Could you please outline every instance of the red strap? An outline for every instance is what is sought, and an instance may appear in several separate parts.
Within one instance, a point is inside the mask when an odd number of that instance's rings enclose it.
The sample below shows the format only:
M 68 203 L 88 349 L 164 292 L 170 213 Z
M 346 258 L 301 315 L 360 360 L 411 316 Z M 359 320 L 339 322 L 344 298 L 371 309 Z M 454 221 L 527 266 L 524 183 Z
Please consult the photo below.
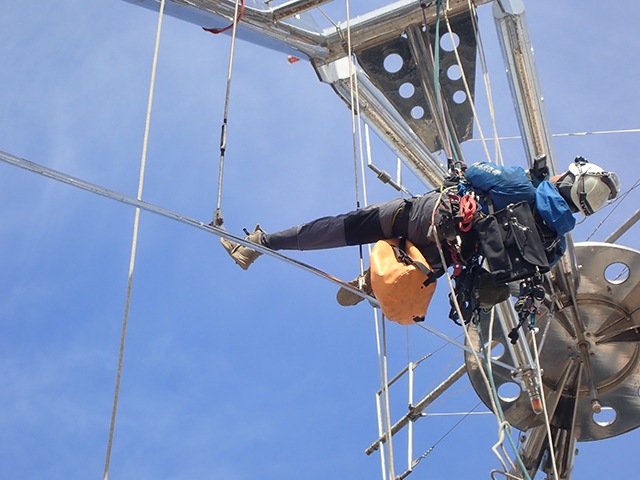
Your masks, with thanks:
M 477 208 L 476 202 L 472 195 L 466 194 L 460 201 L 460 214 L 463 218 L 459 225 L 460 231 L 467 232 L 471 229 L 473 220 L 474 214 Z
M 452 277 L 457 277 L 462 271 L 462 265 L 458 258 L 457 252 L 454 246 L 450 244 L 449 245 L 450 253 L 452 261 L 453 270 Z
M 241 4 L 241 8 L 238 16 L 235 22 L 228 26 L 224 28 L 219 29 L 217 28 L 208 28 L 202 27 L 203 29 L 204 30 L 213 34 L 217 34 L 222 33 L 231 29 L 234 25 L 238 23 L 242 17 L 244 12 L 244 0 L 240 0 Z

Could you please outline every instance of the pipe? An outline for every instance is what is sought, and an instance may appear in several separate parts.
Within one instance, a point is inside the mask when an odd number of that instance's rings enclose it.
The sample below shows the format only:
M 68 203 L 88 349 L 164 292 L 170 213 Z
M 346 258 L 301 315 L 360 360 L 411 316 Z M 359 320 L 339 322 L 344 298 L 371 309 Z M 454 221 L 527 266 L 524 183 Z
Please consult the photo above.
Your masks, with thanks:
M 466 365 L 463 364 L 445 380 L 440 385 L 435 388 L 424 398 L 409 411 L 405 416 L 392 426 L 391 431 L 392 436 L 399 431 L 417 416 L 440 396 L 457 381 L 466 374 Z M 370 455 L 379 448 L 381 444 L 386 442 L 386 434 L 381 436 L 364 452 L 368 455 Z
M 291 0 L 273 8 L 273 12 L 272 14 L 274 23 L 285 19 L 299 14 L 330 2 L 334 0 Z
M 636 223 L 640 220 L 640 209 L 638 209 L 633 215 L 604 240 L 604 243 L 614 243 L 632 227 Z
M 284 261 L 292 265 L 314 274 L 354 293 L 370 302 L 374 307 L 378 307 L 375 297 L 368 295 L 351 285 L 313 267 L 297 260 L 286 256 L 276 251 L 234 235 L 221 228 L 204 223 L 137 199 L 76 178 L 4 152 L 0 150 L 0 161 L 13 165 L 89 192 L 103 196 L 141 209 L 194 227 L 217 236 L 231 240 L 260 252 Z

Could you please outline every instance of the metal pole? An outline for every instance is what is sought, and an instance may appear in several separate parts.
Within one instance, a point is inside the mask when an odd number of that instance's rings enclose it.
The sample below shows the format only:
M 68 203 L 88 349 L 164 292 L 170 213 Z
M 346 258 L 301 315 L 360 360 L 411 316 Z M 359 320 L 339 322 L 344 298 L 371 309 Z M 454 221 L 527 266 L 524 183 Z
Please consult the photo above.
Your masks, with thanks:
M 439 397 L 458 380 L 466 374 L 466 365 L 462 365 L 442 383 L 431 391 L 428 395 L 412 408 L 409 413 L 392 426 L 391 431 L 392 436 L 399 431 L 411 421 L 419 418 L 421 412 Z M 386 434 L 381 436 L 364 452 L 369 455 L 378 449 L 382 443 L 386 443 Z
M 263 246 L 250 242 L 243 238 L 232 234 L 221 228 L 206 224 L 202 222 L 170 211 L 165 209 L 76 178 L 4 152 L 0 150 L 0 161 L 13 165 L 89 192 L 97 194 L 171 219 L 186 224 L 217 236 L 229 239 L 242 245 L 247 246 L 261 253 L 277 258 L 301 269 L 314 274 L 354 293 L 370 302 L 374 307 L 378 307 L 376 299 L 372 296 L 366 294 L 360 290 L 318 269 Z
M 529 347 L 527 343 L 525 334 L 521 334 L 515 344 L 507 341 L 507 345 L 518 372 L 523 387 L 528 393 L 533 411 L 537 414 L 542 413 L 543 409 L 541 398 L 541 389 L 536 371 L 540 367 L 535 365 Z M 498 316 L 502 326 L 505 338 L 508 338 L 508 333 L 512 331 L 518 324 L 517 316 L 513 304 L 508 300 L 497 305 L 499 315 Z
M 614 243 L 634 225 L 640 220 L 640 208 L 635 213 L 608 237 L 603 241 L 606 243 Z
M 557 170 L 551 132 L 548 123 L 543 93 L 538 76 L 533 47 L 526 19 L 524 3 L 520 0 L 495 0 L 493 7 L 493 14 L 502 50 L 503 57 L 509 80 L 514 104 L 518 117 L 524 145 L 530 166 L 536 157 L 543 154 L 547 156 L 549 167 L 553 176 Z
M 368 123 L 397 155 L 403 159 L 411 170 L 426 186 L 433 187 L 442 184 L 446 171 L 445 167 L 439 157 L 433 154 L 418 138 L 413 131 L 390 103 L 362 71 L 358 69 L 356 73 L 361 104 L 360 109 L 361 114 Z M 334 89 L 346 103 L 350 106 L 350 89 L 347 81 L 325 76 L 323 68 L 318 68 L 318 73 L 322 80 L 331 84 Z
M 304 12 L 334 0 L 291 0 L 273 8 L 273 21 L 277 22 Z
M 351 39 L 352 48 L 356 52 L 398 37 L 404 34 L 408 26 L 420 26 L 424 24 L 424 14 L 429 22 L 435 24 L 436 14 L 435 2 L 425 2 L 429 4 L 424 13 L 420 2 L 415 0 L 401 0 L 360 16 L 350 21 Z M 343 55 L 344 49 L 340 32 L 335 29 L 326 29 L 325 33 L 326 37 L 326 45 L 329 51 L 329 60 Z M 468 10 L 469 6 L 468 0 L 450 0 L 446 2 L 447 8 L 447 14 L 451 17 Z M 491 2 L 493 0 L 474 0 L 475 7 Z M 346 21 L 338 25 L 342 31 L 346 31 Z
M 412 471 L 413 461 L 413 425 L 414 421 L 412 419 L 408 426 L 408 464 L 407 471 Z M 408 368 L 409 376 L 408 374 L 409 386 L 409 408 L 412 409 L 413 407 L 413 401 L 414 373 L 414 364 L 410 361 Z

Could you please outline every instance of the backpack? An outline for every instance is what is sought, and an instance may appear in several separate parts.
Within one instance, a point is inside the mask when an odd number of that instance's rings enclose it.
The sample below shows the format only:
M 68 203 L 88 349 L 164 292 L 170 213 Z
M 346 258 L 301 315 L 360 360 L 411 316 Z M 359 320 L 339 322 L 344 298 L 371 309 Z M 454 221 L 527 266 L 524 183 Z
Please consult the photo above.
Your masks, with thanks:
M 521 201 L 483 218 L 475 221 L 475 227 L 478 233 L 483 254 L 488 264 L 492 275 L 497 283 L 511 282 L 532 277 L 538 273 L 546 273 L 550 269 L 543 243 L 542 235 L 526 201 Z
M 371 284 L 374 294 L 385 316 L 390 320 L 403 325 L 410 325 L 414 323 L 424 321 L 428 307 L 436 287 L 436 276 L 424 257 L 415 245 L 403 238 L 396 238 L 378 241 L 373 248 L 370 258 Z

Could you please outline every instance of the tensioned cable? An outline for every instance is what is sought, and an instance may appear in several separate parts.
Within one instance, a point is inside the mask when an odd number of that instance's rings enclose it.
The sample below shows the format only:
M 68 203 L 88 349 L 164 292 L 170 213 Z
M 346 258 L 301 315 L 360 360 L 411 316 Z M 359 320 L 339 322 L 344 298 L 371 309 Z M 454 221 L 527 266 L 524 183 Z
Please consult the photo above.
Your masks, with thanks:
M 315 8 L 320 11 L 320 12 L 335 28 L 341 40 L 344 42 L 344 40 L 343 33 L 338 24 L 335 23 L 319 6 Z
M 364 168 L 361 119 L 359 107 L 359 98 L 357 74 L 354 70 L 354 66 L 351 38 L 350 9 L 349 0 L 346 0 L 347 49 L 349 65 L 349 79 L 351 112 L 353 152 L 355 180 L 356 208 L 360 209 L 360 199 L 358 167 L 358 143 L 360 147 L 360 156 L 363 180 L 364 201 L 366 207 L 367 199 Z M 386 344 L 386 328 L 384 315 L 381 316 L 382 328 L 382 353 L 380 347 L 380 337 L 378 323 L 378 313 L 375 309 L 374 316 L 376 327 L 381 384 L 384 391 L 385 411 L 384 419 L 386 424 L 388 460 L 389 475 L 390 479 L 395 479 L 392 441 L 391 433 L 390 404 L 388 378 L 388 368 Z M 360 273 L 364 276 L 364 268 L 363 249 L 361 244 L 359 248 L 360 266 Z M 358 128 L 356 132 L 356 114 L 358 118 Z
M 429 52 L 431 56 L 431 63 L 433 66 L 433 75 L 434 91 L 439 110 L 438 114 L 442 117 L 444 131 L 446 138 L 442 140 L 442 145 L 448 158 L 454 159 L 458 162 L 457 153 L 453 147 L 447 120 L 442 103 L 441 98 L 439 75 L 439 59 L 440 37 L 439 33 L 440 21 L 440 11 L 442 0 L 437 0 L 436 5 L 435 42 L 435 53 L 432 47 L 429 32 L 429 27 L 426 16 L 426 12 L 427 4 L 423 1 L 421 4 L 423 19 Z
M 511 446 L 515 453 L 515 456 L 527 480 L 531 479 L 510 433 L 510 424 L 504 418 L 504 414 L 498 399 L 498 393 L 495 385 L 491 363 L 494 363 L 490 355 L 491 348 L 487 351 L 486 345 L 491 345 L 492 341 L 492 335 L 495 316 L 495 307 L 491 313 L 489 329 L 490 334 L 489 341 L 485 344 L 479 322 L 477 328 L 480 341 L 482 347 L 483 355 L 487 371 L 487 376 L 490 382 L 489 389 L 491 393 L 490 397 L 499 423 L 499 441 L 494 445 L 492 449 L 503 465 L 506 471 L 506 466 L 499 453 L 496 448 L 500 447 L 511 465 L 513 464 L 504 447 L 504 441 L 505 433 L 509 433 L 507 437 Z M 483 371 L 481 367 L 479 371 Z
M 232 26 L 232 34 L 229 61 L 226 89 L 223 121 L 221 133 L 220 146 L 219 178 L 217 200 L 217 208 L 214 214 L 214 222 L 216 226 L 222 226 L 224 222 L 221 209 L 221 203 L 223 176 L 226 147 L 229 103 L 233 61 L 237 26 L 239 20 L 238 13 L 240 0 L 236 0 L 235 4 L 234 19 Z M 242 1 L 242 9 L 244 12 L 244 1 Z M 226 30 L 221 30 L 219 33 Z
M 487 65 L 485 51 L 476 13 L 476 8 L 472 1 L 473 0 L 468 0 L 469 8 L 475 35 L 478 45 L 478 56 L 480 60 L 481 67 L 483 74 L 485 89 L 487 96 L 490 115 L 493 127 L 495 150 L 497 164 L 504 165 L 504 161 L 497 131 L 497 126 L 492 92 L 488 67 Z
M 413 465 L 415 467 L 434 450 L 434 448 L 456 428 L 467 418 L 474 413 L 475 409 L 479 407 L 482 402 L 479 402 L 468 412 L 452 427 L 437 441 L 432 446 L 429 450 L 415 461 Z M 483 412 L 477 412 L 480 413 L 485 413 Z
M 103 480 L 107 480 L 109 471 L 115 426 L 122 370 L 124 350 L 128 318 L 132 286 L 132 282 L 136 255 L 140 213 L 140 209 L 136 207 L 129 270 L 125 307 L 119 354 L 117 374 L 107 450 Z M 151 78 L 142 154 L 137 199 L 140 201 L 142 197 L 148 140 L 154 88 L 162 21 L 165 3 L 165 0 L 162 0 L 160 6 Z
M 496 406 L 500 409 L 498 412 L 502 421 L 500 425 L 499 438 L 498 442 L 492 447 L 492 450 L 502 463 L 505 471 L 507 469 L 502 457 L 498 451 L 498 447 L 501 449 L 502 453 L 515 471 L 515 466 L 509 456 L 504 445 L 505 430 L 509 430 L 509 440 L 515 452 L 518 452 L 517 447 L 514 445 L 510 434 L 511 432 L 509 423 L 505 421 L 503 412 L 499 403 L 493 375 L 493 371 L 491 363 L 487 361 L 491 356 L 493 337 L 493 333 L 495 318 L 495 308 L 491 310 L 489 326 L 488 330 L 489 334 L 489 338 L 487 342 L 484 341 L 479 322 L 477 326 L 478 335 L 481 343 L 488 376 L 491 382 L 491 394 L 495 400 Z
M 453 358 L 450 363 L 446 366 L 440 375 L 435 379 L 431 385 L 427 390 L 430 391 L 435 387 L 447 371 L 459 357 L 461 353 L 461 351 L 459 351 Z M 426 394 L 423 398 L 424 398 L 429 394 Z
M 314 267 L 259 244 L 248 241 L 246 238 L 232 234 L 225 230 L 151 204 L 143 201 L 70 176 L 35 163 L 0 151 L 0 161 L 4 162 L 89 192 L 168 218 L 248 247 L 261 253 L 278 259 L 320 277 L 348 290 L 370 302 L 373 306 L 377 306 L 377 300 L 372 296 L 368 295 L 351 285 Z M 445 340 L 449 337 L 444 336 Z
M 593 131 L 584 132 L 564 133 L 552 134 L 552 137 L 566 137 L 579 136 L 600 135 L 609 134 L 632 133 L 640 133 L 640 129 L 623 129 L 621 130 Z M 496 137 L 486 139 L 491 141 L 496 139 L 499 140 L 512 140 L 521 139 L 521 136 L 508 136 L 506 137 Z M 471 139 L 467 141 L 473 142 L 482 141 L 479 139 Z
M 358 117 L 358 125 L 361 165 L 363 172 L 363 183 L 364 181 L 364 160 L 363 156 L 361 122 L 359 108 L 359 103 L 357 81 L 357 75 L 354 70 L 354 66 L 351 37 L 350 14 L 350 7 L 349 0 L 346 0 L 347 49 L 349 65 L 349 78 L 353 147 L 354 166 L 355 174 L 356 206 L 360 209 L 360 200 L 358 167 L 357 163 L 358 159 L 358 141 L 356 129 L 356 112 Z M 392 441 L 391 434 L 390 403 L 389 397 L 386 340 L 386 331 L 384 314 L 381 318 L 382 326 L 383 357 L 379 359 L 379 364 L 381 368 L 381 385 L 384 390 L 385 412 L 385 417 L 387 436 L 388 466 L 390 479 L 395 479 Z M 361 275 L 364 275 L 364 267 L 363 250 L 362 245 L 359 246 L 360 264 L 360 269 Z M 376 325 L 376 330 L 378 330 L 378 318 L 377 310 L 374 314 Z M 380 340 L 378 334 L 378 354 L 380 357 Z M 364 196 L 365 206 L 367 201 L 365 188 Z
M 461 71 L 462 77 L 466 92 L 467 98 L 471 107 L 476 124 L 489 162 L 493 161 L 489 152 L 483 131 L 482 129 L 469 86 L 467 78 L 455 41 L 452 41 L 453 49 L 458 65 Z M 454 32 L 451 27 L 447 11 L 445 9 L 445 19 L 450 37 L 453 39 Z
M 469 345 L 473 345 L 470 336 L 458 303 L 455 299 L 455 290 L 448 270 L 446 274 L 450 290 L 454 298 L 454 302 L 458 315 L 461 320 L 462 327 Z M 436 243 L 442 264 L 447 265 L 442 248 L 441 243 L 438 239 L 438 234 L 435 219 L 435 212 L 446 190 L 442 190 L 432 216 L 432 222 L 436 239 Z M 479 368 L 478 369 L 483 379 L 488 390 L 493 392 L 492 383 L 483 368 L 477 351 L 472 348 L 472 352 Z M 492 412 L 493 410 L 499 425 L 499 432 L 505 431 L 505 422 L 502 418 L 501 412 L 500 408 L 491 394 Z M 524 470 L 527 480 L 531 480 L 517 450 L 510 435 L 507 435 L 515 452 L 516 457 Z M 490 360 L 485 355 L 485 360 Z M 484 345 L 481 346 L 484 350 Z
M 79 179 L 7 153 L 0 150 L 0 161 L 89 192 L 165 217 L 251 248 L 261 253 L 275 258 L 313 274 L 344 288 L 368 301 L 374 307 L 378 306 L 377 300 L 372 296 L 345 282 L 312 266 L 261 245 L 249 241 L 243 237 L 235 235 L 221 228 L 205 223 L 134 198 Z M 415 324 L 426 330 L 445 341 L 461 349 L 472 353 L 473 349 L 435 329 L 424 322 Z M 496 359 L 491 359 L 492 363 L 512 372 L 517 373 L 514 367 Z
M 614 212 L 621 204 L 625 200 L 629 193 L 640 185 L 640 179 L 638 179 L 632 187 L 627 191 L 619 196 L 619 198 L 613 202 L 615 205 L 609 212 L 601 222 L 597 225 L 593 231 L 587 238 L 585 241 L 589 241 L 592 237 L 609 218 Z

